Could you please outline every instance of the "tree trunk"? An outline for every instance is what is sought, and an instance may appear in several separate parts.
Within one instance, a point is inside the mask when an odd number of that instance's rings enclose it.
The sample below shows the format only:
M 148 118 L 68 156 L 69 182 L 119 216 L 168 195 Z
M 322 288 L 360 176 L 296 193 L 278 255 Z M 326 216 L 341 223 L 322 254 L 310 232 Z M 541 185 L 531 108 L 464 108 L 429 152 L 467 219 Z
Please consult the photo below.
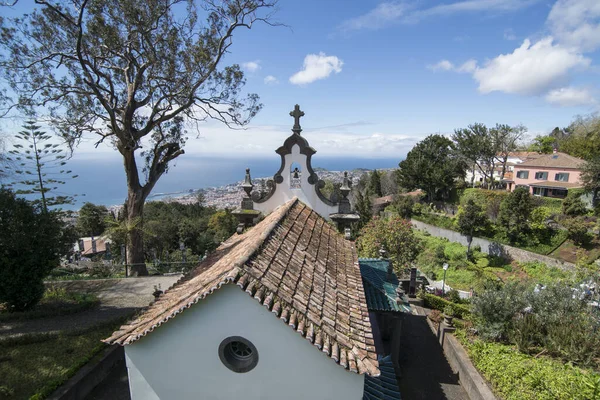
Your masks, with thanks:
M 148 275 L 145 263 L 143 244 L 143 210 L 145 199 L 142 193 L 142 190 L 134 191 L 130 189 L 128 193 L 127 205 L 128 209 L 127 220 L 127 224 L 129 228 L 127 233 L 128 237 L 127 244 L 127 263 L 129 266 L 130 276 L 144 276 Z
M 470 235 L 468 236 L 467 237 L 468 244 L 467 249 L 467 259 L 470 259 L 471 257 L 471 246 L 473 238 L 474 237 Z

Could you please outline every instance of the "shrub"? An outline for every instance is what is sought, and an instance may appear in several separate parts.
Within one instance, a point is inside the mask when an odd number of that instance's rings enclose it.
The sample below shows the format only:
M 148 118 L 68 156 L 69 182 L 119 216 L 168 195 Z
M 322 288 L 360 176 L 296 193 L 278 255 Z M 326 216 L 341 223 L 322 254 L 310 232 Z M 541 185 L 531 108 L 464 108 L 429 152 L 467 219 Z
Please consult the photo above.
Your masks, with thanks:
M 435 310 L 444 311 L 447 306 L 451 307 L 453 311 L 453 315 L 459 318 L 463 319 L 469 317 L 472 311 L 467 306 L 453 303 L 438 296 L 431 294 L 426 293 L 421 295 L 423 299 L 425 307 Z
M 21 311 L 31 308 L 42 298 L 44 291 L 43 279 L 47 276 L 52 269 L 59 265 L 60 256 L 67 253 L 75 239 L 63 228 L 63 224 L 58 214 L 54 212 L 43 212 L 25 200 L 16 198 L 10 190 L 0 189 L 0 220 L 2 224 L 0 231 L 0 302 L 6 303 L 8 309 L 12 311 Z
M 562 208 L 562 214 L 569 216 L 579 216 L 587 214 L 587 210 L 585 205 L 580 197 L 568 197 L 563 201 Z
M 591 240 L 591 236 L 588 232 L 588 225 L 582 217 L 578 217 L 564 220 L 562 224 L 566 227 L 568 234 L 568 238 L 572 240 L 576 245 L 581 246 L 588 244 Z
M 526 301 L 524 295 L 524 286 L 518 283 L 509 283 L 502 286 L 489 288 L 472 300 L 472 310 L 475 322 L 475 326 L 482 337 L 487 340 L 496 341 L 507 340 L 512 329 L 512 323 L 515 315 L 526 307 Z
M 409 219 L 412 215 L 415 202 L 412 196 L 406 196 L 398 195 L 393 205 L 393 206 L 401 218 Z

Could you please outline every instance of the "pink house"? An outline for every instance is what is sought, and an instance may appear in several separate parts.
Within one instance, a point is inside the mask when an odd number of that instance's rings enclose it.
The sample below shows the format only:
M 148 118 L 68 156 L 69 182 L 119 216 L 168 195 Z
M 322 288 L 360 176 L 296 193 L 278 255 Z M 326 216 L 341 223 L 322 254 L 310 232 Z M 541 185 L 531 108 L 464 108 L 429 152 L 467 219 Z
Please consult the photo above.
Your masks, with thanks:
M 546 154 L 534 159 L 530 159 L 514 166 L 514 171 L 511 177 L 504 180 L 507 184 L 507 190 L 512 192 L 518 187 L 527 187 L 532 195 L 550 197 L 565 198 L 569 189 L 578 188 L 582 187 L 580 181 L 581 167 L 584 161 L 580 159 L 564 153 L 555 152 L 552 154 Z

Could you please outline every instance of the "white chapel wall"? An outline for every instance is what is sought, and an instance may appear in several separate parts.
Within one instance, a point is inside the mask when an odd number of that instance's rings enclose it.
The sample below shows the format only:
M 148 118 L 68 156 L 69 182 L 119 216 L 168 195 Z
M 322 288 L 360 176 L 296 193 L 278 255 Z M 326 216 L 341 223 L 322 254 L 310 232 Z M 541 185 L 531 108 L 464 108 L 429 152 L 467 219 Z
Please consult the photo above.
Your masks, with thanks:
M 338 205 L 330 206 L 323 202 L 318 196 L 315 189 L 315 185 L 311 185 L 308 181 L 309 175 L 306 162 L 307 158 L 306 155 L 300 153 L 300 148 L 296 143 L 292 148 L 292 152 L 284 157 L 285 167 L 281 174 L 283 178 L 283 182 L 276 185 L 276 190 L 272 197 L 263 203 L 255 203 L 254 208 L 262 212 L 266 215 L 282 204 L 290 200 L 295 196 L 310 207 L 321 216 L 327 220 L 330 219 L 329 215 L 338 211 Z M 290 188 L 291 174 L 290 168 L 295 163 L 299 164 L 301 172 L 301 188 L 294 189 Z
M 348 399 L 361 399 L 363 394 L 364 376 L 345 370 L 237 286 L 228 284 L 143 338 L 125 348 L 132 400 L 243 399 Z M 251 341 L 258 348 L 259 362 L 254 369 L 246 373 L 235 373 L 224 366 L 217 355 L 220 342 L 230 336 L 241 336 Z

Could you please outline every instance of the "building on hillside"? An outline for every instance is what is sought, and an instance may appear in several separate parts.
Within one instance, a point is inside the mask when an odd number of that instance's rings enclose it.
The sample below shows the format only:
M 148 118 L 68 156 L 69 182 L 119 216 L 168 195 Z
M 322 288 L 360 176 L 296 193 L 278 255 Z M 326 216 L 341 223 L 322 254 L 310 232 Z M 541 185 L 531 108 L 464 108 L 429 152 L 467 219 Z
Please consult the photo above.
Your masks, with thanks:
M 581 188 L 582 184 L 580 183 L 581 167 L 584 162 L 583 160 L 560 152 L 555 152 L 552 154 L 545 154 L 535 158 L 527 160 L 515 166 L 511 179 L 505 179 L 507 186 L 507 190 L 512 192 L 518 187 L 526 187 L 532 195 L 550 197 L 562 198 L 566 197 L 569 189 Z
M 111 250 L 110 247 L 111 241 L 107 236 L 95 237 L 87 237 L 79 238 L 77 242 L 74 246 L 74 251 L 81 257 L 92 257 L 101 255 L 105 255 L 108 251 L 109 254 Z
M 529 160 L 534 159 L 542 155 L 536 152 L 530 152 L 523 151 L 519 152 L 509 152 L 506 161 L 507 161 L 506 168 L 504 171 L 504 177 L 502 174 L 503 170 L 502 166 L 502 162 L 505 153 L 501 153 L 497 154 L 493 175 L 493 180 L 496 182 L 507 182 L 507 178 L 509 181 L 515 166 Z M 475 164 L 474 166 L 466 171 L 465 177 L 465 181 L 469 183 L 473 182 L 473 184 L 483 184 L 485 179 L 484 176 Z
M 387 260 L 367 260 L 360 265 L 354 243 L 343 233 L 354 215 L 345 200 L 349 191 L 348 181 L 342 185 L 343 198 L 338 205 L 319 197 L 320 182 L 310 165 L 310 158 L 315 152 L 300 135 L 299 109 L 296 105 L 294 132 L 277 151 L 283 162 L 273 180 L 255 194 L 249 171 L 242 187 L 248 193 L 236 215 L 241 222 L 237 232 L 211 254 L 195 269 L 163 294 L 133 321 L 123 326 L 104 342 L 124 345 L 132 399 L 350 399 L 400 399 L 394 365 L 398 357 L 389 351 L 397 348 L 401 317 L 407 307 L 398 291 L 398 282 Z

